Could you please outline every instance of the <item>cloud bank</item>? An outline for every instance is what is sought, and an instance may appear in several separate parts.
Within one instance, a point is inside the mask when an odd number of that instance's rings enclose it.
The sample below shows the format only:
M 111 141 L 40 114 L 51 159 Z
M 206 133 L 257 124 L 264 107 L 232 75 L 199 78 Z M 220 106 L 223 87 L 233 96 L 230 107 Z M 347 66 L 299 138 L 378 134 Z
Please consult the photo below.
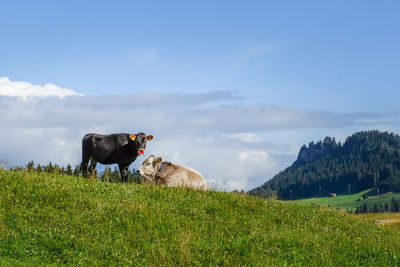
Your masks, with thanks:
M 294 160 L 301 145 L 317 138 L 322 139 L 324 134 L 343 138 L 358 130 L 377 128 L 383 130 L 399 131 L 398 113 L 383 114 L 367 113 L 335 113 L 313 110 L 302 110 L 290 108 L 265 106 L 247 103 L 233 91 L 215 91 L 189 94 L 177 93 L 167 93 L 97 96 L 84 96 L 70 89 L 64 89 L 54 85 L 50 87 L 31 85 L 29 83 L 13 82 L 6 78 L 1 78 L 2 83 L 8 86 L 0 86 L 0 124 L 3 128 L 0 132 L 0 160 L 8 160 L 11 166 L 24 165 L 32 159 L 37 163 L 46 164 L 50 161 L 65 165 L 69 163 L 74 166 L 80 163 L 82 137 L 88 132 L 109 133 L 123 132 L 130 133 L 143 132 L 154 135 L 155 139 L 148 144 L 145 156 L 153 154 L 162 156 L 165 160 L 187 165 L 200 171 L 214 188 L 230 190 L 235 189 L 248 189 L 261 184 L 286 167 Z M 138 169 L 145 157 L 139 157 L 132 166 Z M 22 94 L 21 87 L 30 89 Z
M 6 96 L 17 97 L 21 98 L 26 101 L 28 98 L 41 97 L 41 98 L 46 97 L 58 97 L 62 98 L 67 96 L 80 95 L 73 90 L 66 88 L 62 88 L 56 85 L 49 83 L 43 86 L 39 85 L 34 85 L 28 82 L 22 81 L 12 81 L 7 77 L 0 77 L 0 96 Z

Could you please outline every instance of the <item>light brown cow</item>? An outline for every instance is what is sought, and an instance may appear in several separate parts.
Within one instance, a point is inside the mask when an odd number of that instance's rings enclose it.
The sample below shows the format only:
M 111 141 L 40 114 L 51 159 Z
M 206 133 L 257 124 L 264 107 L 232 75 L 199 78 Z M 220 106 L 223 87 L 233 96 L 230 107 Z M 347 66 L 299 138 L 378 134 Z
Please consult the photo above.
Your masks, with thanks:
M 146 177 L 150 182 L 158 184 L 163 184 L 169 186 L 184 186 L 192 188 L 205 190 L 209 190 L 209 185 L 199 172 L 189 167 L 183 166 L 169 162 L 163 162 L 161 157 L 155 157 L 154 155 L 150 155 L 143 163 L 141 167 L 138 169 L 138 173 Z

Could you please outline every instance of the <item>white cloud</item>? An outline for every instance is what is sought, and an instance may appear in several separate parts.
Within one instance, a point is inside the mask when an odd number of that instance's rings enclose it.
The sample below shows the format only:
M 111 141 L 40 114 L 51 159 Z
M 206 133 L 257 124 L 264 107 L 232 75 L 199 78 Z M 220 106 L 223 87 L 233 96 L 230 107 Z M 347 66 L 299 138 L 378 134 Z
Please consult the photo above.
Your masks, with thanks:
M 0 96 L 4 96 L 19 97 L 26 100 L 31 97 L 53 97 L 53 96 L 62 98 L 68 96 L 73 96 L 80 95 L 73 90 L 66 88 L 62 88 L 56 85 L 49 83 L 42 86 L 40 85 L 34 85 L 28 82 L 22 81 L 12 81 L 7 77 L 0 77 Z
M 64 165 L 68 164 L 75 165 L 79 164 L 81 159 L 81 140 L 85 133 L 91 132 L 106 133 L 125 132 L 130 133 L 145 132 L 156 137 L 147 146 L 146 156 L 153 154 L 160 155 L 166 160 L 189 166 L 200 171 L 211 184 L 220 189 L 250 189 L 261 184 L 294 161 L 299 148 L 302 144 L 323 139 L 323 135 L 346 136 L 360 130 L 366 129 L 365 122 L 369 122 L 367 130 L 379 124 L 381 130 L 399 129 L 398 114 L 335 113 L 275 107 L 266 107 L 249 104 L 241 104 L 235 92 L 229 90 L 195 94 L 143 94 L 116 96 L 75 96 L 38 98 L 32 101 L 30 97 L 22 97 L 0 96 L 0 124 L 3 128 L 0 132 L 0 161 L 8 160 L 11 166 L 24 165 L 31 160 L 41 164 L 46 164 L 50 161 Z M 137 169 L 145 158 L 141 157 L 132 166 Z
M 277 161 L 269 155 L 269 153 L 265 151 L 247 150 L 244 147 L 240 152 L 232 150 L 230 151 L 231 155 L 225 162 L 224 172 L 220 172 L 221 178 L 216 180 L 216 183 L 222 186 L 222 188 L 229 190 L 238 189 L 244 189 L 262 184 L 268 178 L 273 176 L 279 170 Z M 214 172 L 218 173 L 217 168 Z
M 230 134 L 226 136 L 233 139 L 237 139 L 240 140 L 244 142 L 251 143 L 258 143 L 262 141 L 262 140 L 260 137 L 253 133 L 236 133 L 234 134 Z
M 242 152 L 238 154 L 240 161 L 245 162 L 251 162 L 252 160 L 265 159 L 268 157 L 268 153 L 263 151 L 251 151 L 249 152 Z

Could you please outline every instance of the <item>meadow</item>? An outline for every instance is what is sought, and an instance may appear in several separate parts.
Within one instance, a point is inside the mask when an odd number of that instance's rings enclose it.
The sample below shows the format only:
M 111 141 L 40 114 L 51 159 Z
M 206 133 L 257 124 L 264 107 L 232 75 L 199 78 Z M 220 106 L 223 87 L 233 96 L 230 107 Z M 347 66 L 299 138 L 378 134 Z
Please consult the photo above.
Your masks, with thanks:
M 376 191 L 372 189 L 370 189 L 351 195 L 339 195 L 335 197 L 312 198 L 296 200 L 292 202 L 307 204 L 312 204 L 338 209 L 343 209 L 349 211 L 355 211 L 359 207 L 365 204 L 369 206 L 379 205 L 383 205 L 386 203 L 390 204 L 392 199 L 400 200 L 400 193 L 395 193 L 389 192 L 384 194 L 376 195 Z
M 99 182 L 88 179 L 53 173 L 0 170 L 0 265 L 20 266 L 55 265 L 144 266 L 332 266 L 395 266 L 400 264 L 400 231 L 377 224 L 368 219 L 355 218 L 345 212 L 299 203 L 268 200 L 241 194 L 210 191 L 206 192 L 183 188 L 170 188 L 161 186 Z

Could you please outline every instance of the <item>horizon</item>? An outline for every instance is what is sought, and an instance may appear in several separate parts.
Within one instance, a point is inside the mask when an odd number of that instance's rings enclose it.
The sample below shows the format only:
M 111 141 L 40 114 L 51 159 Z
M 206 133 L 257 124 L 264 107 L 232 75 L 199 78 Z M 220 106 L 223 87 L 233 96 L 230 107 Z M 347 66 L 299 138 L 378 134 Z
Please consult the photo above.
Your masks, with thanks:
M 341 141 L 358 131 L 375 130 L 400 133 L 399 85 L 400 81 L 400 37 L 397 26 L 400 22 L 397 12 L 400 3 L 392 1 L 378 3 L 360 1 L 325 3 L 315 1 L 274 3 L 261 1 L 246 3 L 227 1 L 192 3 L 182 1 L 141 3 L 135 1 L 95 2 L 9 1 L 2 4 L 0 56 L 0 109 L 2 130 L 0 134 L 0 160 L 8 160 L 11 166 L 24 165 L 31 160 L 41 164 L 54 163 L 74 166 L 80 163 L 82 137 L 88 132 L 111 133 L 121 132 L 154 134 L 154 140 L 147 145 L 146 157 L 153 153 L 169 161 L 192 167 L 202 173 L 209 183 L 228 190 L 248 190 L 260 185 L 287 167 L 295 160 L 302 145 L 321 140 L 329 136 Z M 145 158 L 140 156 L 130 167 L 137 169 Z

